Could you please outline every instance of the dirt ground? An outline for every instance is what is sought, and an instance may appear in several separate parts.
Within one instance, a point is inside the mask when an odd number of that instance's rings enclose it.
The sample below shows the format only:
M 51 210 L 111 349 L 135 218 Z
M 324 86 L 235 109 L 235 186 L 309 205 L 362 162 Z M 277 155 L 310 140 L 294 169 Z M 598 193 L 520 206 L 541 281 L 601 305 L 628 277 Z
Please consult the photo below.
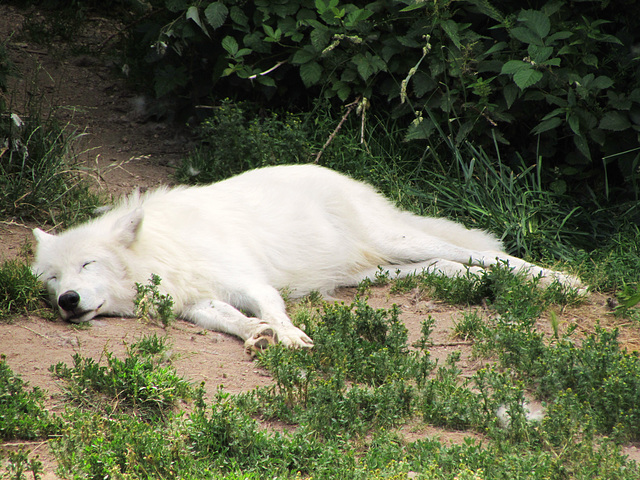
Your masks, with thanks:
M 9 54 L 20 70 L 21 77 L 13 80 L 12 92 L 42 92 L 49 103 L 63 108 L 63 119 L 85 134 L 78 150 L 97 189 L 116 197 L 137 187 L 148 188 L 172 183 L 172 169 L 189 150 L 188 137 L 177 128 L 167 123 L 146 121 L 137 108 L 137 96 L 125 88 L 124 80 L 113 73 L 113 68 L 98 58 L 60 54 L 47 47 L 25 43 L 18 34 L 26 12 L 0 4 L 0 41 L 10 38 L 8 45 Z M 102 318 L 92 321 L 89 328 L 79 328 L 60 320 L 50 321 L 35 317 L 23 317 L 10 324 L 0 323 L 0 354 L 5 355 L 10 368 L 31 384 L 47 391 L 47 406 L 55 411 L 65 407 L 60 386 L 48 371 L 49 366 L 61 362 L 71 364 L 73 354 L 78 353 L 98 359 L 106 350 L 123 354 L 127 345 L 150 333 L 170 336 L 177 371 L 197 384 L 204 381 L 208 392 L 213 393 L 222 384 L 227 392 L 235 393 L 270 384 L 273 380 L 244 351 L 242 340 L 227 335 L 205 331 L 181 320 L 167 330 L 134 319 Z M 463 309 L 442 304 L 415 294 L 393 295 L 385 288 L 373 288 L 369 301 L 372 306 L 386 308 L 396 303 L 402 309 L 401 317 L 409 331 L 411 343 L 419 338 L 421 321 L 430 314 L 436 321 L 431 354 L 442 361 L 454 350 L 462 351 L 461 367 L 470 374 L 478 367 L 478 361 L 470 357 L 470 344 L 451 337 L 455 320 L 461 318 Z M 579 332 L 590 333 L 597 322 L 608 327 L 620 327 L 622 341 L 631 351 L 640 349 L 640 335 L 637 328 L 613 317 L 602 294 L 591 294 L 582 306 L 558 312 L 562 326 L 577 324 Z M 31 242 L 31 229 L 37 225 L 27 225 L 8 219 L 0 219 L 0 261 L 16 257 L 26 243 Z M 468 433 L 450 432 L 425 425 L 411 428 L 407 435 L 409 441 L 426 436 L 459 443 Z M 54 461 L 43 442 L 26 445 L 38 454 L 46 469 L 45 479 L 54 479 Z M 92 34 L 105 36 L 113 28 L 106 19 L 95 18 Z M 350 304 L 355 294 L 354 289 L 344 289 L 335 294 L 338 299 Z M 640 455 L 635 445 L 629 445 L 626 450 L 631 457 L 640 461 Z M 540 328 L 549 330 L 549 322 L 541 318 Z M 17 443 L 10 443 L 0 448 L 15 448 Z M 16 110 L 20 115 L 20 102 L 15 102 Z M 101 39 L 80 39 L 97 42 Z

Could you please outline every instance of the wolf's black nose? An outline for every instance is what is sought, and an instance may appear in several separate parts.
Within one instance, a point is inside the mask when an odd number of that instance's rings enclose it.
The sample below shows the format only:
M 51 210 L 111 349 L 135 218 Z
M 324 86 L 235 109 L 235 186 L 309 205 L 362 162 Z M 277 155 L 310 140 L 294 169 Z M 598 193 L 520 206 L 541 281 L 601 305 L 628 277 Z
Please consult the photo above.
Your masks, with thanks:
M 68 291 L 60 295 L 58 299 L 58 305 L 63 309 L 67 311 L 72 311 L 79 306 L 80 299 L 80 295 L 75 291 Z

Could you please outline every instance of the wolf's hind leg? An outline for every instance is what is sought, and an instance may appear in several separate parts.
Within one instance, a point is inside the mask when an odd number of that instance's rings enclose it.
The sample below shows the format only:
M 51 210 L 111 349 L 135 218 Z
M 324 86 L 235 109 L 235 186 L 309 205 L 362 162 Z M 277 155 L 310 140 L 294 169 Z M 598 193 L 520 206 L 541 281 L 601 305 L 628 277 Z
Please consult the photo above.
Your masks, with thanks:
M 411 275 L 417 275 L 423 273 L 437 273 L 449 277 L 464 276 L 469 273 L 474 274 L 478 274 L 482 272 L 483 268 L 475 266 L 470 266 L 460 263 L 442 259 L 398 265 L 382 265 L 376 268 L 371 268 L 353 275 L 347 286 L 356 286 L 366 279 L 373 280 L 382 273 L 388 273 L 391 278 L 404 278 Z

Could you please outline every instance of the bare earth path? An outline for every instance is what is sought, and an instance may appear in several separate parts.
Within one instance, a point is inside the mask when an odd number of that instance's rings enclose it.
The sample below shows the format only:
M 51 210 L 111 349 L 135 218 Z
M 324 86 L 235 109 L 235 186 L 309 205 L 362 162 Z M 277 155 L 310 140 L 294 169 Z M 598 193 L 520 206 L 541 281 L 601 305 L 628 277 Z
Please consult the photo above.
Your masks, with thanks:
M 84 56 L 55 55 L 46 47 L 22 43 L 18 34 L 25 12 L 0 4 L 0 42 L 14 34 L 8 44 L 9 54 L 21 72 L 21 78 L 13 80 L 12 90 L 22 95 L 26 92 L 41 92 L 52 106 L 64 107 L 62 118 L 78 131 L 86 133 L 80 144 L 81 158 L 93 172 L 91 176 L 96 188 L 114 197 L 137 187 L 148 188 L 172 182 L 172 168 L 189 149 L 187 138 L 169 124 L 140 121 L 134 106 L 134 95 L 126 90 L 124 83 L 101 60 Z M 74 352 L 97 359 L 107 350 L 121 355 L 129 344 L 149 333 L 170 336 L 177 371 L 197 384 L 204 382 L 209 395 L 223 385 L 226 391 L 235 393 L 270 384 L 270 376 L 246 355 L 241 340 L 223 334 L 207 332 L 182 321 L 167 329 L 143 323 L 135 319 L 103 318 L 93 321 L 89 328 L 78 328 L 59 320 L 50 321 L 35 317 L 22 317 L 10 324 L 0 323 L 0 354 L 5 355 L 11 369 L 32 385 L 47 390 L 47 406 L 55 411 L 65 407 L 60 387 L 48 371 L 49 366 L 62 361 L 70 365 Z M 436 320 L 432 355 L 442 361 L 454 350 L 461 350 L 464 358 L 460 365 L 467 372 L 473 372 L 481 362 L 470 358 L 470 345 L 450 338 L 454 321 L 461 316 L 463 309 L 438 303 L 415 294 L 391 295 L 386 288 L 373 288 L 369 301 L 372 306 L 386 308 L 395 303 L 402 308 L 402 318 L 410 333 L 410 342 L 419 338 L 421 321 L 429 315 Z M 579 331 L 589 333 L 598 319 L 606 326 L 620 326 L 607 309 L 605 296 L 594 294 L 580 307 L 559 313 L 563 326 L 577 322 Z M 25 225 L 6 219 L 0 219 L 0 261 L 15 258 L 26 243 L 31 242 L 31 229 L 36 225 Z M 423 426 L 410 429 L 406 436 L 411 441 L 423 436 L 433 436 L 452 441 L 460 441 L 467 433 L 445 431 Z M 44 444 L 27 445 L 38 454 L 45 465 L 46 479 L 54 479 L 55 462 Z M 622 342 L 632 351 L 640 347 L 638 331 L 622 326 Z M 356 292 L 345 288 L 336 295 L 340 299 L 350 304 Z M 109 32 L 109 26 L 105 19 L 95 18 L 95 32 Z M 626 452 L 640 460 L 636 446 L 630 445 Z M 548 321 L 541 319 L 539 327 L 548 331 Z M 20 102 L 15 99 L 16 111 L 20 114 Z M 0 448 L 17 448 L 13 442 Z

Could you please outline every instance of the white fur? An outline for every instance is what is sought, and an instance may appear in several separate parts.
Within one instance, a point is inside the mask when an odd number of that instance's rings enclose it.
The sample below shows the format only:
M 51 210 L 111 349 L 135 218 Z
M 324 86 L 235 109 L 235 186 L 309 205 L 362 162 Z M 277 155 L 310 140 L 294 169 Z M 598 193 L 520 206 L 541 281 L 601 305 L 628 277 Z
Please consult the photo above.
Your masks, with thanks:
M 134 315 L 134 283 L 147 283 L 152 273 L 162 278 L 161 290 L 173 296 L 176 314 L 206 328 L 233 334 L 245 340 L 248 348 L 264 345 L 264 337 L 293 346 L 312 346 L 312 340 L 289 321 L 279 289 L 287 289 L 296 297 L 316 290 L 326 295 L 339 286 L 355 285 L 378 272 L 378 267 L 405 275 L 426 270 L 452 276 L 504 262 L 519 270 L 579 286 L 575 278 L 532 265 L 502 252 L 501 243 L 490 234 L 443 219 L 423 217 L 399 210 L 371 187 L 330 170 L 312 165 L 270 167 L 251 171 L 209 186 L 162 188 L 144 195 L 135 193 L 98 218 L 56 236 L 34 229 L 38 245 L 33 270 L 46 284 L 53 303 L 59 306 L 62 317 L 79 323 L 100 315 Z M 69 293 L 78 295 L 77 304 L 69 305 Z

